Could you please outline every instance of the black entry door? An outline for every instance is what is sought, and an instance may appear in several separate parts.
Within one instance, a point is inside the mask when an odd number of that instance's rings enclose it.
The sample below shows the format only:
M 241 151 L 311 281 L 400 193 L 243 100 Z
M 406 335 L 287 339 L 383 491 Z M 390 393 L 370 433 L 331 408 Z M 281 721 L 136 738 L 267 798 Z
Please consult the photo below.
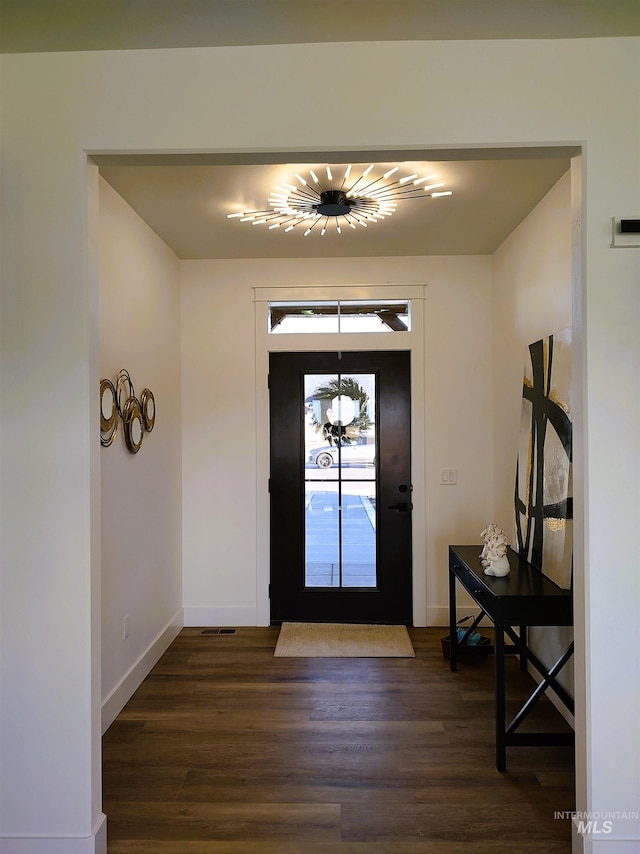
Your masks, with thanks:
M 286 621 L 412 623 L 411 552 L 410 409 L 410 353 L 402 351 L 350 352 L 334 353 L 271 353 L 270 374 L 271 623 Z

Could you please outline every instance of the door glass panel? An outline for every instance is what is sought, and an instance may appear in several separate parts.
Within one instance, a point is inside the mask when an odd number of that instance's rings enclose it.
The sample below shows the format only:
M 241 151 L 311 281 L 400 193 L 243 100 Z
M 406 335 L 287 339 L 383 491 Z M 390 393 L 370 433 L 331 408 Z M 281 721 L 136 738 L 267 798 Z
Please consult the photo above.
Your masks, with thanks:
M 376 564 L 376 374 L 305 374 L 303 412 L 304 433 L 305 513 L 305 587 L 372 588 L 377 587 Z
M 305 587 L 340 587 L 340 523 L 337 486 L 336 481 L 321 483 L 313 480 L 305 482 Z

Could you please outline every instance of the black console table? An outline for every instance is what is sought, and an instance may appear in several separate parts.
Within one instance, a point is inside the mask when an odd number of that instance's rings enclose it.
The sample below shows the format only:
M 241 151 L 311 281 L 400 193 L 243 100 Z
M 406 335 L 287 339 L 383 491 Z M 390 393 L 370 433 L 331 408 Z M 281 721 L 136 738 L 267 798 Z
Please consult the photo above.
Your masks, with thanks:
M 512 550 L 508 550 L 510 573 L 502 578 L 485 575 L 480 559 L 481 545 L 449 546 L 450 669 L 457 670 L 457 655 L 456 578 L 482 610 L 467 631 L 465 637 L 473 632 L 484 615 L 493 622 L 495 629 L 495 697 L 496 767 L 498 771 L 506 771 L 506 748 L 510 745 L 565 745 L 573 743 L 573 733 L 521 733 L 517 729 L 547 688 L 551 688 L 573 715 L 574 709 L 573 698 L 557 680 L 557 675 L 573 654 L 573 642 L 552 666 L 547 668 L 527 646 L 527 626 L 572 626 L 573 620 L 571 591 L 561 588 Z M 510 723 L 506 724 L 505 701 L 505 634 L 514 645 L 507 651 L 515 651 L 520 657 L 520 669 L 526 669 L 529 662 L 538 672 L 542 680 Z

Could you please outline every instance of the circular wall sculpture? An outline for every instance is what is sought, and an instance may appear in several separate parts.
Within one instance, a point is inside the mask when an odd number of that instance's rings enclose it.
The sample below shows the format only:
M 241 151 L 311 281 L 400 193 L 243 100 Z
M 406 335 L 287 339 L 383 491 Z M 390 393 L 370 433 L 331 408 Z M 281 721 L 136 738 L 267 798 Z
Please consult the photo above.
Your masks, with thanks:
M 100 415 L 101 445 L 106 447 L 112 444 L 118 429 L 118 421 L 122 421 L 124 440 L 129 453 L 135 454 L 140 450 L 145 432 L 151 432 L 155 424 L 156 413 L 155 398 L 151 390 L 145 387 L 139 400 L 136 396 L 132 380 L 127 370 L 123 369 L 117 375 L 115 383 L 107 379 L 102 379 L 100 383 Z
M 107 379 L 102 379 L 100 383 L 100 419 L 101 441 L 102 446 L 110 446 L 114 440 L 118 427 L 118 417 L 116 391 L 113 383 Z

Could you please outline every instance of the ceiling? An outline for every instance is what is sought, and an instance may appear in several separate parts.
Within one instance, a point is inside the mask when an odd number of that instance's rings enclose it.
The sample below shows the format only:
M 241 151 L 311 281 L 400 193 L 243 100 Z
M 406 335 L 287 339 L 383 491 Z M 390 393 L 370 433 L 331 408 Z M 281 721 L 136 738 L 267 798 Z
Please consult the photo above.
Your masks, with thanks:
M 175 47 L 189 47 L 326 42 L 466 39 L 577 38 L 640 35 L 640 3 L 636 0 L 54 0 L 0 0 L 0 52 L 104 50 Z
M 293 172 L 324 164 L 369 163 L 381 158 L 380 152 L 269 155 L 246 157 L 96 157 L 102 175 L 180 258 L 230 258 L 460 254 L 491 254 L 569 167 L 570 150 L 519 149 L 508 151 L 385 152 L 385 162 L 404 163 L 409 171 L 437 173 L 454 195 L 446 198 L 405 201 L 389 220 L 350 233 L 303 236 L 297 231 L 287 234 L 226 219 L 228 213 L 249 208 L 263 208 L 271 189 L 282 180 L 294 181 Z M 55 0 L 0 0 L 0 52 L 103 50 L 354 41 L 616 37 L 640 35 L 640 0 Z
M 400 201 L 393 216 L 382 221 L 339 234 L 331 227 L 323 237 L 318 228 L 305 238 L 301 228 L 286 234 L 283 228 L 273 230 L 228 218 L 229 213 L 265 209 L 271 190 L 282 183 L 297 184 L 296 171 L 304 177 L 312 167 L 321 177 L 326 174 L 325 165 L 330 162 L 334 175 L 342 176 L 349 161 L 337 158 L 297 162 L 277 163 L 211 163 L 200 157 L 186 163 L 184 158 L 157 158 L 119 161 L 118 156 L 96 157 L 102 176 L 181 259 L 288 257 L 355 257 L 492 254 L 569 167 L 569 150 L 533 151 L 523 149 L 515 152 L 481 152 L 481 159 L 464 152 L 465 159 L 451 159 L 457 152 L 441 152 L 437 160 L 402 159 L 385 161 L 373 174 L 379 175 L 398 161 L 402 164 L 397 175 L 433 175 L 454 195 L 432 199 L 427 197 Z M 361 160 L 360 173 L 376 158 Z

